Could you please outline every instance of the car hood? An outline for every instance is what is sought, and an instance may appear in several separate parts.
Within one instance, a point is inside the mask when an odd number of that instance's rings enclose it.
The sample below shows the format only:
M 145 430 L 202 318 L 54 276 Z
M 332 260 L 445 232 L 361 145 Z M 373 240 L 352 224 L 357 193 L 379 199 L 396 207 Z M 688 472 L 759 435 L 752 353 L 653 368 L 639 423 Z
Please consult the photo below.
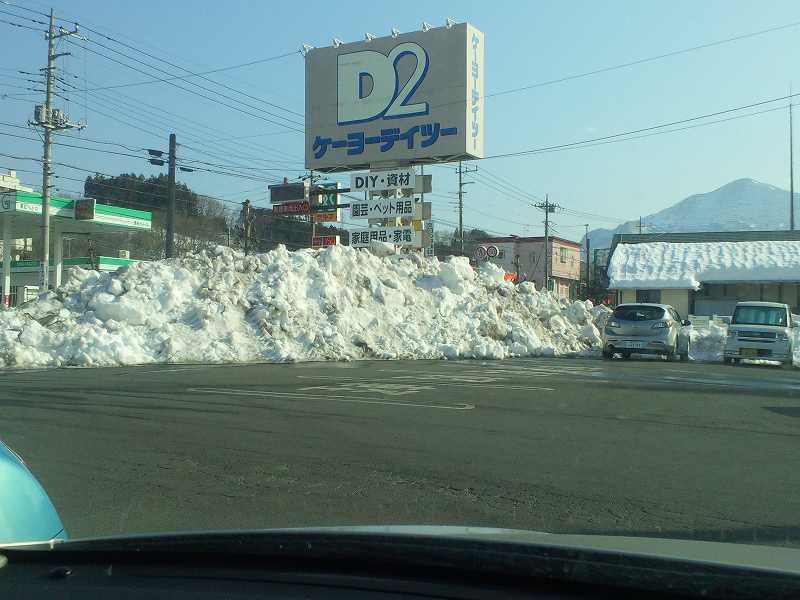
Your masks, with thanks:
M 330 542 L 385 543 L 389 546 L 404 541 L 464 541 L 497 543 L 540 548 L 593 552 L 656 559 L 684 561 L 714 565 L 771 571 L 800 576 L 800 549 L 774 546 L 661 538 L 583 534 L 565 534 L 526 530 L 479 527 L 412 525 L 387 525 L 383 526 L 358 526 L 270 529 L 247 531 L 227 531 L 125 536 L 64 540 L 43 544 L 6 545 L 34 549 L 140 552 L 145 550 L 193 553 L 210 551 L 253 554 L 268 553 L 291 542 L 304 542 L 311 550 L 313 542 L 319 548 Z
M 42 487 L 19 456 L 0 440 L 0 544 L 25 543 L 48 541 L 66 536 L 63 525 L 52 503 Z

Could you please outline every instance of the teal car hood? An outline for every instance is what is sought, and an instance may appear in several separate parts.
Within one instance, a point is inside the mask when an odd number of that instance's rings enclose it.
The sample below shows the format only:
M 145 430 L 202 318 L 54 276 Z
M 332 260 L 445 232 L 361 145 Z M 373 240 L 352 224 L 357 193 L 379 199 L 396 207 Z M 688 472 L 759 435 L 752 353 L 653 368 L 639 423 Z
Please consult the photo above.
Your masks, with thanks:
M 67 539 L 61 519 L 45 491 L 19 456 L 0 440 L 0 545 L 51 541 L 55 539 Z

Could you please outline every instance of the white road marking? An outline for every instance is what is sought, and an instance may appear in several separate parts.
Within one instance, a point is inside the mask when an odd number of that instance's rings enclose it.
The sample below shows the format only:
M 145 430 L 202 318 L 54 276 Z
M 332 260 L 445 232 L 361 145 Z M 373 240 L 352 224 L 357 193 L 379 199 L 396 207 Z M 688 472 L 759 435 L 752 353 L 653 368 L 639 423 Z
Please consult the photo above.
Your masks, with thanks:
M 385 401 L 351 398 L 341 396 L 302 394 L 291 392 L 284 392 L 257 390 L 245 390 L 210 388 L 189 388 L 188 391 L 200 393 L 264 397 L 285 400 L 292 400 L 297 399 L 351 403 L 383 405 L 450 410 L 471 410 L 475 408 L 475 404 L 437 405 L 392 401 Z
M 145 373 L 167 373 L 187 371 L 206 370 L 209 366 L 205 365 L 201 366 L 181 367 L 169 369 L 156 369 L 144 370 L 136 369 L 135 372 L 136 374 Z
M 339 391 L 344 392 L 367 392 L 381 394 L 391 396 L 397 396 L 415 394 L 425 390 L 435 390 L 434 386 L 390 383 L 386 383 L 374 381 L 372 382 L 348 382 L 330 385 L 314 386 L 299 388 L 300 391 L 327 390 L 335 392 Z
M 488 377 L 432 373 L 418 373 L 411 375 L 398 375 L 386 377 L 386 381 L 403 380 L 412 380 L 417 382 L 432 383 L 442 382 L 445 386 L 458 387 L 507 389 L 533 391 L 555 391 L 555 388 L 518 384 L 498 383 L 507 381 L 507 377 Z M 436 386 L 371 382 L 347 383 L 299 388 L 303 390 L 362 391 L 367 391 L 389 395 L 403 395 L 415 393 L 424 390 L 435 390 Z M 330 377 L 315 376 L 314 378 L 330 379 Z

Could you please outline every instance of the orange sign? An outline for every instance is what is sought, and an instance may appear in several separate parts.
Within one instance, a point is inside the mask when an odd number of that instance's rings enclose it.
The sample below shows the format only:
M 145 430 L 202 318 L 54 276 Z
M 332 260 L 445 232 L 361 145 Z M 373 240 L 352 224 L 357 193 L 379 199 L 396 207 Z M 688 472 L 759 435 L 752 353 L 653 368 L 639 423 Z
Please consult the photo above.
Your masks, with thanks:
M 318 222 L 335 222 L 338 220 L 337 217 L 338 216 L 336 212 L 317 212 L 312 214 L 313 221 Z

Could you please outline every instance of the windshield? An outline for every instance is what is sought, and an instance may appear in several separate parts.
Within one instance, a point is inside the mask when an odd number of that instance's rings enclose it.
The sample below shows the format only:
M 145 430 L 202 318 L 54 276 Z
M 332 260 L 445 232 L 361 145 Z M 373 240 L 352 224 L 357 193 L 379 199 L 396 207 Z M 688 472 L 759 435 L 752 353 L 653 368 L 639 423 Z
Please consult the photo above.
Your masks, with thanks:
M 787 326 L 787 313 L 784 308 L 776 307 L 750 306 L 741 306 L 736 308 L 732 320 L 732 324 L 745 325 L 762 325 L 779 326 L 783 327 Z
M 0 250 L 0 439 L 21 456 L 52 502 L 70 538 L 173 532 L 332 526 L 443 525 L 800 547 L 800 329 L 787 326 L 800 309 L 800 236 L 792 229 L 789 126 L 795 100 L 786 93 L 800 58 L 800 3 L 717 2 L 451 2 L 429 11 L 372 0 L 291 2 L 0 0 Z M 8 507 L 26 504 L 0 474 L 0 544 Z
M 613 313 L 613 317 L 619 320 L 630 321 L 648 321 L 662 319 L 665 314 L 665 310 L 659 307 L 642 305 L 627 305 L 617 307 Z

